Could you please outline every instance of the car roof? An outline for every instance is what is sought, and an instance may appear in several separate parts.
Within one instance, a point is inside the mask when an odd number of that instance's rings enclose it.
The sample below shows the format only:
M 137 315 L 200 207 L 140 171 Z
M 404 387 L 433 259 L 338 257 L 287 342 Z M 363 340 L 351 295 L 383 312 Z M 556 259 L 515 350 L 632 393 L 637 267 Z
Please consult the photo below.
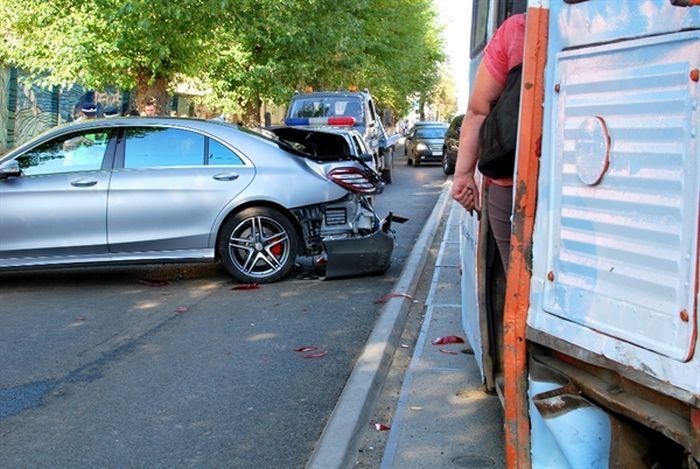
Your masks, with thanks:
M 361 91 L 319 91 L 317 92 L 299 93 L 294 95 L 293 98 L 303 98 L 326 97 L 355 97 L 359 98 L 368 96 L 367 92 Z
M 29 147 L 33 146 L 42 141 L 56 136 L 70 134 L 71 132 L 108 127 L 114 129 L 138 126 L 155 126 L 176 127 L 193 130 L 209 134 L 217 134 L 223 131 L 237 131 L 244 135 L 243 139 L 257 138 L 264 141 L 264 137 L 259 135 L 255 136 L 247 132 L 241 132 L 238 125 L 225 122 L 181 117 L 152 117 L 126 116 L 128 117 L 100 118 L 75 121 L 50 128 L 32 138 L 2 155 L 2 159 L 20 153 Z
M 444 123 L 439 121 L 418 121 L 414 123 L 414 127 L 423 126 L 444 126 L 448 125 Z

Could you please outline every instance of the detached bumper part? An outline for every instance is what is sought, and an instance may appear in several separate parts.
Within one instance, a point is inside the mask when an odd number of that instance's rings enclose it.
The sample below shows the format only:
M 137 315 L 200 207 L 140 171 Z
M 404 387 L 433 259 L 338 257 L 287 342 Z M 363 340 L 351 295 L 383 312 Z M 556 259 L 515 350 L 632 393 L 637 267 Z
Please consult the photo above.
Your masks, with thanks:
M 325 247 L 327 256 L 326 275 L 327 279 L 385 272 L 389 268 L 394 245 L 394 237 L 391 231 L 385 231 L 380 229 L 367 236 L 352 238 L 324 239 L 323 243 Z

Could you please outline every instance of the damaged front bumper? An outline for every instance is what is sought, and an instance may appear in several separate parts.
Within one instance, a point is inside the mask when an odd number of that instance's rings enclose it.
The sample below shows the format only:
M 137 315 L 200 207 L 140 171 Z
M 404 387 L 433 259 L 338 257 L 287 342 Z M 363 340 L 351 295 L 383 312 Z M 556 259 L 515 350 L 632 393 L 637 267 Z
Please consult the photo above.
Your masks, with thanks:
M 368 235 L 338 238 L 329 237 L 322 240 L 327 256 L 326 273 L 325 277 L 328 279 L 378 273 L 383 273 L 389 268 L 394 245 L 394 235 L 391 229 L 391 214 L 379 224 L 379 229 Z

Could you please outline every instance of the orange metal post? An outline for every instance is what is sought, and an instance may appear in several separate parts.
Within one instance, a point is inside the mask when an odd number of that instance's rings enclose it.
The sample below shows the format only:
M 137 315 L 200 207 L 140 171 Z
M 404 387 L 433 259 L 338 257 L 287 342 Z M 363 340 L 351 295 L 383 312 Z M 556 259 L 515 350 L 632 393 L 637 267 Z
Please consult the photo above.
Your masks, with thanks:
M 531 249 L 534 224 L 541 145 L 544 89 L 544 71 L 546 60 L 549 10 L 542 8 L 528 8 L 521 102 L 520 129 L 518 149 L 517 178 L 515 182 L 514 213 L 511 240 L 511 255 L 507 281 L 506 302 L 504 316 L 504 398 L 506 453 L 507 468 L 531 468 L 530 449 L 530 430 L 527 399 L 527 372 L 526 319 L 529 303 L 531 272 Z

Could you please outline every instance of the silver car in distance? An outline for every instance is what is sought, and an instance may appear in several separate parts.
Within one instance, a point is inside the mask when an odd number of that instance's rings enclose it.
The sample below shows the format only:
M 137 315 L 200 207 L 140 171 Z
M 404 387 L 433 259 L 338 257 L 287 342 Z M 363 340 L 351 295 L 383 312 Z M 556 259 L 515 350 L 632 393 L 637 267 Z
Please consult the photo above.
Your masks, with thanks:
M 317 256 L 326 258 L 326 278 L 384 272 L 388 267 L 395 239 L 389 226 L 391 215 L 382 222 L 374 212 L 369 198 L 383 191 L 383 183 L 360 159 L 344 153 L 330 133 L 314 139 L 313 147 L 293 133 L 287 141 L 270 132 L 255 132 L 221 122 L 174 118 L 128 118 L 85 121 L 52 129 L 0 158 L 0 270 L 101 264 L 221 261 L 226 270 L 237 280 L 244 283 L 270 283 L 287 276 L 299 256 Z

